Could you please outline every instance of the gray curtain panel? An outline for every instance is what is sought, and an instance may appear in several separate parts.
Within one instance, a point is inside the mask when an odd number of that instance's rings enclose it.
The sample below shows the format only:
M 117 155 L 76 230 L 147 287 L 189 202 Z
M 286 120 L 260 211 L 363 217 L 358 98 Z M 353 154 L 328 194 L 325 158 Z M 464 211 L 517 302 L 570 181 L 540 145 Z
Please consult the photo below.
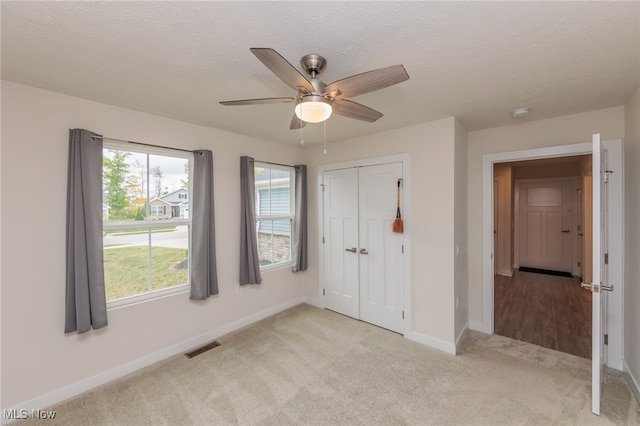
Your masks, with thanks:
M 65 333 L 76 332 L 83 333 L 92 329 L 98 329 L 106 326 L 107 322 L 102 233 L 102 161 L 103 157 L 101 136 L 82 129 L 70 129 L 67 198 L 66 282 Z M 94 141 L 91 136 L 97 136 Z
M 191 275 L 191 288 L 190 299 L 197 300 L 202 300 L 218 293 L 218 288 L 215 241 L 215 226 L 213 184 L 213 153 L 207 150 L 194 151 L 194 160 L 192 190 L 193 195 L 192 210 Z
M 240 260 L 239 285 L 254 284 L 260 284 L 262 281 L 259 262 L 257 246 L 256 224 L 255 193 L 254 159 L 246 156 L 240 158 L 241 190 L 241 208 L 240 217 L 241 221 L 240 238 Z
M 293 265 L 293 272 L 305 271 L 308 266 L 307 235 L 307 186 L 306 165 L 294 165 L 295 173 L 295 213 L 293 227 L 293 243 L 292 247 Z

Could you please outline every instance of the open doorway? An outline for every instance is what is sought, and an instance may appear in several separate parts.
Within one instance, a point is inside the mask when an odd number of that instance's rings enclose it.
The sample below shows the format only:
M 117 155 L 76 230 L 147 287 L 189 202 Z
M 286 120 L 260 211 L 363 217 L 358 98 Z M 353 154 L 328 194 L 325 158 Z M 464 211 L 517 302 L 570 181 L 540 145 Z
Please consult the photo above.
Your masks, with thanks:
M 590 210 L 591 154 L 551 158 L 495 163 L 493 167 L 494 209 L 494 333 L 587 358 L 591 358 L 591 294 L 580 287 L 580 283 L 590 269 Z

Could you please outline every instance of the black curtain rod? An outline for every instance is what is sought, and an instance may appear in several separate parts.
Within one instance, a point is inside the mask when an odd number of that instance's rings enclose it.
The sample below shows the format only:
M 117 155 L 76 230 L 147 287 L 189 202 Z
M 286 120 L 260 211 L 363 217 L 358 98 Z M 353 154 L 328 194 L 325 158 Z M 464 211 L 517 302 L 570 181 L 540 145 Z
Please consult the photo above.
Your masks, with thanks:
M 190 150 L 162 146 L 151 144 L 132 141 L 114 138 L 109 137 L 97 136 L 89 136 L 93 139 L 103 139 L 103 140 L 107 139 L 113 141 L 123 142 L 131 144 L 139 145 L 144 146 L 160 148 L 165 149 L 174 150 L 183 152 L 194 153 L 194 151 Z

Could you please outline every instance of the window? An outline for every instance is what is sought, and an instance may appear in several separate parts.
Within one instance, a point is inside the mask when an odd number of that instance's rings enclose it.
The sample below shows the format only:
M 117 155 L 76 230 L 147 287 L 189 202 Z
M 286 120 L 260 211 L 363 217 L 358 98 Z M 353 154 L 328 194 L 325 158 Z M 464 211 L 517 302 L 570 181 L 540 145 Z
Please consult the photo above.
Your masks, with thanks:
M 189 281 L 190 226 L 188 192 L 193 159 L 189 153 L 184 154 L 171 150 L 105 142 L 103 152 L 103 247 L 106 296 L 110 307 L 143 300 L 172 292 L 185 290 Z
M 151 208 L 151 214 L 154 215 L 165 215 L 166 213 L 166 206 L 162 205 L 152 205 Z
M 291 263 L 291 241 L 294 212 L 294 193 L 293 182 L 294 170 L 290 167 L 280 166 L 274 167 L 273 165 L 255 162 L 255 188 L 256 222 L 259 261 L 262 268 Z

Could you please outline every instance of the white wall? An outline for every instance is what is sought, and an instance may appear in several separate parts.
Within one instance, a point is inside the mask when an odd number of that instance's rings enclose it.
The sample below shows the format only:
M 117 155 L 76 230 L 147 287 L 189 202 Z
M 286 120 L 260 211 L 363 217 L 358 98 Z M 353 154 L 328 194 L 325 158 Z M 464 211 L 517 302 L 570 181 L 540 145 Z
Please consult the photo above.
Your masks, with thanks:
M 640 181 L 640 122 L 640 86 L 625 105 L 625 139 L 624 143 L 625 161 L 625 281 L 624 308 L 624 357 L 625 367 L 634 380 L 635 390 L 640 399 L 640 384 L 640 264 L 639 260 L 640 248 L 640 193 L 639 189 Z
M 405 153 L 410 153 L 411 209 L 404 223 L 406 234 L 410 236 L 411 254 L 412 328 L 415 333 L 412 337 L 425 343 L 450 351 L 454 350 L 455 329 L 454 316 L 454 174 L 455 117 L 345 141 L 328 145 L 328 155 L 323 155 L 321 146 L 305 148 L 305 162 L 308 166 L 310 186 L 309 199 L 309 212 L 317 212 L 317 169 L 319 165 Z M 317 281 L 307 288 L 316 288 L 309 296 L 318 297 L 317 268 L 318 251 L 317 214 L 309 217 L 309 243 L 310 269 L 306 279 Z M 459 148 L 463 149 L 464 135 L 460 131 Z
M 134 111 L 58 94 L 3 81 L 1 89 L 2 108 L 1 207 L 2 251 L 1 269 L 2 287 L 2 408 L 22 408 L 22 404 L 35 401 L 55 402 L 58 397 L 71 394 L 85 385 L 96 384 L 127 366 L 140 366 L 140 360 L 149 361 L 214 330 L 225 330 L 247 318 L 294 303 L 310 292 L 304 285 L 305 273 L 293 274 L 289 268 L 264 273 L 262 286 L 244 286 L 238 293 L 239 213 L 239 156 L 248 154 L 260 160 L 294 164 L 302 162 L 302 150 Z M 64 333 L 65 275 L 65 225 L 68 137 L 69 128 L 84 128 L 111 137 L 185 149 L 206 148 L 214 151 L 217 260 L 220 294 L 202 302 L 190 301 L 185 293 L 109 311 L 109 327 L 81 335 Z
M 537 121 L 526 122 L 509 126 L 469 132 L 468 137 L 468 184 L 469 280 L 469 321 L 477 327 L 483 324 L 482 244 L 482 156 L 486 154 L 590 142 L 593 133 L 600 133 L 603 140 L 624 138 L 624 106 L 606 109 Z
M 455 289 L 454 302 L 456 347 L 468 325 L 468 265 L 467 222 L 468 218 L 467 205 L 467 131 L 457 119 L 455 123 L 454 154 L 454 189 L 455 193 L 454 208 L 455 223 L 454 228 L 454 273 Z

